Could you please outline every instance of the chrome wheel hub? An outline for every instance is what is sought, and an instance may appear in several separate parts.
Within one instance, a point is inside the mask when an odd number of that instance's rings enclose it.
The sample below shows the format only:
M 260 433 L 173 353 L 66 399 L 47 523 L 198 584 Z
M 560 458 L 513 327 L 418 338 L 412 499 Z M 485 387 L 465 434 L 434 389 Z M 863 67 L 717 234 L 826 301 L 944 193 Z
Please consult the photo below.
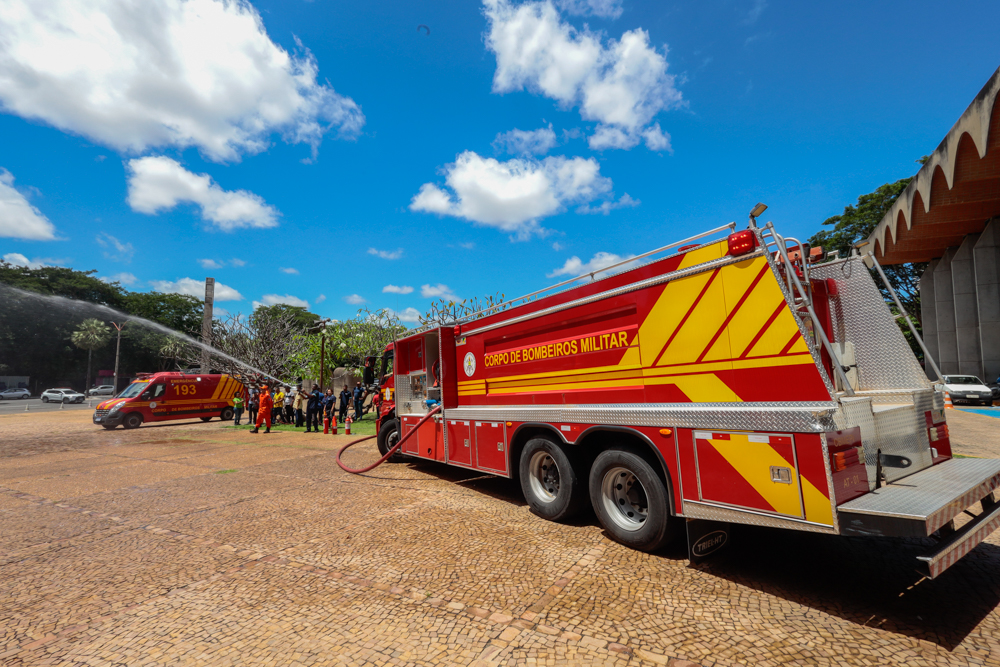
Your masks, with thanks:
M 633 473 L 624 467 L 614 467 L 606 473 L 602 482 L 602 494 L 601 501 L 608 516 L 617 526 L 626 531 L 636 531 L 640 529 L 648 517 L 648 501 L 646 493 L 641 483 Z
M 529 476 L 531 489 L 536 497 L 543 502 L 550 503 L 554 501 L 558 495 L 560 484 L 559 470 L 551 456 L 546 451 L 537 451 L 532 456 L 529 463 Z

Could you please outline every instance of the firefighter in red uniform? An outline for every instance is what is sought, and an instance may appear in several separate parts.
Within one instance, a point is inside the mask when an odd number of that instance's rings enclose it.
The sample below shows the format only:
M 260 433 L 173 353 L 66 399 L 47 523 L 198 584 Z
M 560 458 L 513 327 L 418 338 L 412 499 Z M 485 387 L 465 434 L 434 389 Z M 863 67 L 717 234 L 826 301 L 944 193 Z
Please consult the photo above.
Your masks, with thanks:
M 262 422 L 266 422 L 267 426 L 265 432 L 269 434 L 271 425 L 271 416 L 273 404 L 273 399 L 271 395 L 269 386 L 265 384 L 261 386 L 260 395 L 260 401 L 257 420 L 255 426 L 249 433 L 258 433 Z

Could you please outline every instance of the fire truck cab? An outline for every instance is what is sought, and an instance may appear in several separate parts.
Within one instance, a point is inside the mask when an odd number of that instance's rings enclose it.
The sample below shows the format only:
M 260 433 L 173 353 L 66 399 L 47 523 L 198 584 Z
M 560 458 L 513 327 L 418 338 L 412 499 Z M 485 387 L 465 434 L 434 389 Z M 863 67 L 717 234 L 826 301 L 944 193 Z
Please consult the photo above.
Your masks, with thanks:
M 102 402 L 97 406 L 93 418 L 94 423 L 108 429 L 113 429 L 120 425 L 127 429 L 138 428 L 143 423 L 181 419 L 199 418 L 204 422 L 218 416 L 222 421 L 233 420 L 233 397 L 238 396 L 248 398 L 243 383 L 226 374 L 188 374 L 176 372 L 139 374 L 134 381 L 115 398 Z
M 992 494 L 1000 483 L 1000 460 L 952 458 L 942 393 L 934 390 L 869 273 L 875 258 L 857 255 L 820 263 L 821 255 L 751 218 L 749 228 L 737 231 L 735 222 L 639 256 L 637 268 L 574 279 L 455 321 L 416 328 L 387 348 L 383 361 L 379 446 L 384 454 L 434 407 L 443 408 L 403 443 L 401 454 L 516 479 L 533 513 L 550 520 L 565 520 L 590 504 L 610 537 L 636 549 L 655 550 L 686 532 L 692 562 L 726 545 L 728 524 L 746 524 L 841 535 L 931 537 L 937 541 L 914 565 L 927 576 L 936 577 L 1000 526 L 1000 509 Z M 976 516 L 960 526 L 965 510 Z

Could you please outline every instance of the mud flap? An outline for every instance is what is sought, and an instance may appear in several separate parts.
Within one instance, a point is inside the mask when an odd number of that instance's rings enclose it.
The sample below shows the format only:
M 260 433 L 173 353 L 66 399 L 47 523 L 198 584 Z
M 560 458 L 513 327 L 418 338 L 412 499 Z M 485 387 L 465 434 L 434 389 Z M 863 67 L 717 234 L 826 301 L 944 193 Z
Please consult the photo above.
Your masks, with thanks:
M 733 524 L 700 519 L 689 519 L 686 522 L 689 561 L 692 566 L 702 563 L 720 553 L 726 551 L 732 539 L 732 532 Z

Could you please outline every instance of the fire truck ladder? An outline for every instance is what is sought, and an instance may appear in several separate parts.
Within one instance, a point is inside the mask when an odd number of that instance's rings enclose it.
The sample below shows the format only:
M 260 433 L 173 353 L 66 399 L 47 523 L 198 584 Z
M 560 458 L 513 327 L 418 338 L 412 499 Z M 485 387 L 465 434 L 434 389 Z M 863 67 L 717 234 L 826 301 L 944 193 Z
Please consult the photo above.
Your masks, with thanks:
M 849 396 L 856 395 L 846 374 L 849 369 L 840 364 L 840 357 L 835 352 L 814 310 L 809 290 L 804 287 L 797 274 L 788 255 L 787 246 L 790 241 L 798 248 L 802 266 L 803 280 L 808 285 L 809 281 L 808 254 L 804 245 L 798 240 L 791 237 L 787 239 L 776 232 L 772 222 L 768 222 L 762 229 L 758 229 L 762 244 L 768 252 L 778 253 L 784 263 L 788 295 L 793 312 L 797 314 L 795 306 L 804 306 L 812 322 L 814 332 L 829 355 L 831 364 L 841 381 L 844 393 Z

